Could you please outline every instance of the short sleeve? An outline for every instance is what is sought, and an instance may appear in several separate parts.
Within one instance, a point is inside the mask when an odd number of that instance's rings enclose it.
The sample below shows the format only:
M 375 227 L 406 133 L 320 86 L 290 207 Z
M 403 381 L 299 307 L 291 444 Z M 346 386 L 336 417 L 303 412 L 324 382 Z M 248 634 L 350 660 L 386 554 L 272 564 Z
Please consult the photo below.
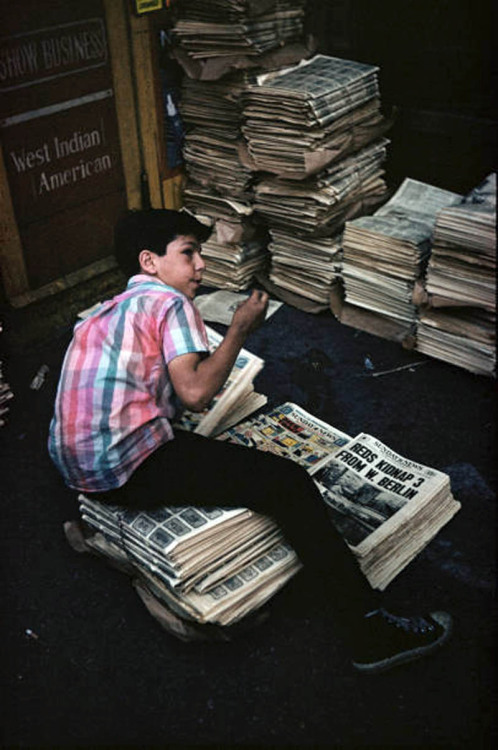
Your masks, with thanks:
M 162 339 L 163 353 L 166 364 L 176 357 L 187 353 L 208 352 L 209 348 L 206 330 L 200 314 L 189 299 L 177 296 L 168 307 L 162 330 Z

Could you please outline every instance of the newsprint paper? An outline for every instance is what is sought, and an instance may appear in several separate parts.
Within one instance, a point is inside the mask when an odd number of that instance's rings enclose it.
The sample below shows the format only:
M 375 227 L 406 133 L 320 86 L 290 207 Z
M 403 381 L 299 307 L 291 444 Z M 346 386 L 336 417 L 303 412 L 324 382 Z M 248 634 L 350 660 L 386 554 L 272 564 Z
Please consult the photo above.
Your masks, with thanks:
M 314 467 L 311 472 L 331 512 L 335 525 L 356 556 L 364 573 L 374 588 L 384 589 L 409 562 L 416 556 L 459 509 L 460 505 L 452 496 L 449 478 L 446 474 L 403 457 L 372 436 L 361 433 L 343 449 Z
M 227 380 L 220 392 L 216 395 L 210 405 L 203 412 L 184 411 L 175 426 L 179 428 L 207 436 L 215 435 L 241 420 L 267 402 L 266 396 L 254 392 L 253 381 L 264 365 L 264 361 L 254 354 L 242 348 Z M 211 353 L 218 347 L 223 337 L 213 329 L 206 325 L 206 330 L 208 335 L 209 347 Z

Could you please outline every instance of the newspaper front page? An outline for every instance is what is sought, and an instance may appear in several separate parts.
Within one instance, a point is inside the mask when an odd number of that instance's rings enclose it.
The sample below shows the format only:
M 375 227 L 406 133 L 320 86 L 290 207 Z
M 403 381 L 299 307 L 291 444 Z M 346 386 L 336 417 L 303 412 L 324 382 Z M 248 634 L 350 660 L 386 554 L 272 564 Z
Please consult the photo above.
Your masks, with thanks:
M 222 433 L 218 438 L 288 458 L 308 469 L 344 446 L 351 440 L 350 436 L 315 417 L 294 403 L 286 402 L 267 413 L 259 415 Z
M 403 457 L 372 436 L 361 433 L 343 449 L 314 467 L 312 474 L 330 510 L 335 525 L 356 556 L 370 583 L 377 588 L 384 588 L 459 509 L 461 505 L 452 497 L 449 478 L 446 474 Z M 380 567 L 380 573 L 372 574 L 372 566 Z

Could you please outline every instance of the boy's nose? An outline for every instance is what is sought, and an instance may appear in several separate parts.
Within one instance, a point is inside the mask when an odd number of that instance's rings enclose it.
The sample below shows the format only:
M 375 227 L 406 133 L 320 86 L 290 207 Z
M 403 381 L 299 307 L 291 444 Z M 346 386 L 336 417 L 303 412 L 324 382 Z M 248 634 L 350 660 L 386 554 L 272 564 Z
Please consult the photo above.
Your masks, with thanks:
M 196 253 L 195 257 L 196 261 L 195 266 L 196 266 L 196 270 L 204 270 L 206 265 L 204 260 L 200 253 Z

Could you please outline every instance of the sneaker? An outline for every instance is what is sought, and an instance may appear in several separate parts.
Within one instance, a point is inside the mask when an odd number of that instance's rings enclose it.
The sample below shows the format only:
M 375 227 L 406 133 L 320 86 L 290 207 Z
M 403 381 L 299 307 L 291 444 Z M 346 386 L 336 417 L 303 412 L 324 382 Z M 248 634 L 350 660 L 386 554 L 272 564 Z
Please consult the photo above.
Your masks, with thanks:
M 353 648 L 353 666 L 362 672 L 376 673 L 419 658 L 437 649 L 448 640 L 452 627 L 452 616 L 445 612 L 433 612 L 423 617 L 398 617 L 381 608 L 366 615 L 364 619 L 365 626 L 362 635 Z

